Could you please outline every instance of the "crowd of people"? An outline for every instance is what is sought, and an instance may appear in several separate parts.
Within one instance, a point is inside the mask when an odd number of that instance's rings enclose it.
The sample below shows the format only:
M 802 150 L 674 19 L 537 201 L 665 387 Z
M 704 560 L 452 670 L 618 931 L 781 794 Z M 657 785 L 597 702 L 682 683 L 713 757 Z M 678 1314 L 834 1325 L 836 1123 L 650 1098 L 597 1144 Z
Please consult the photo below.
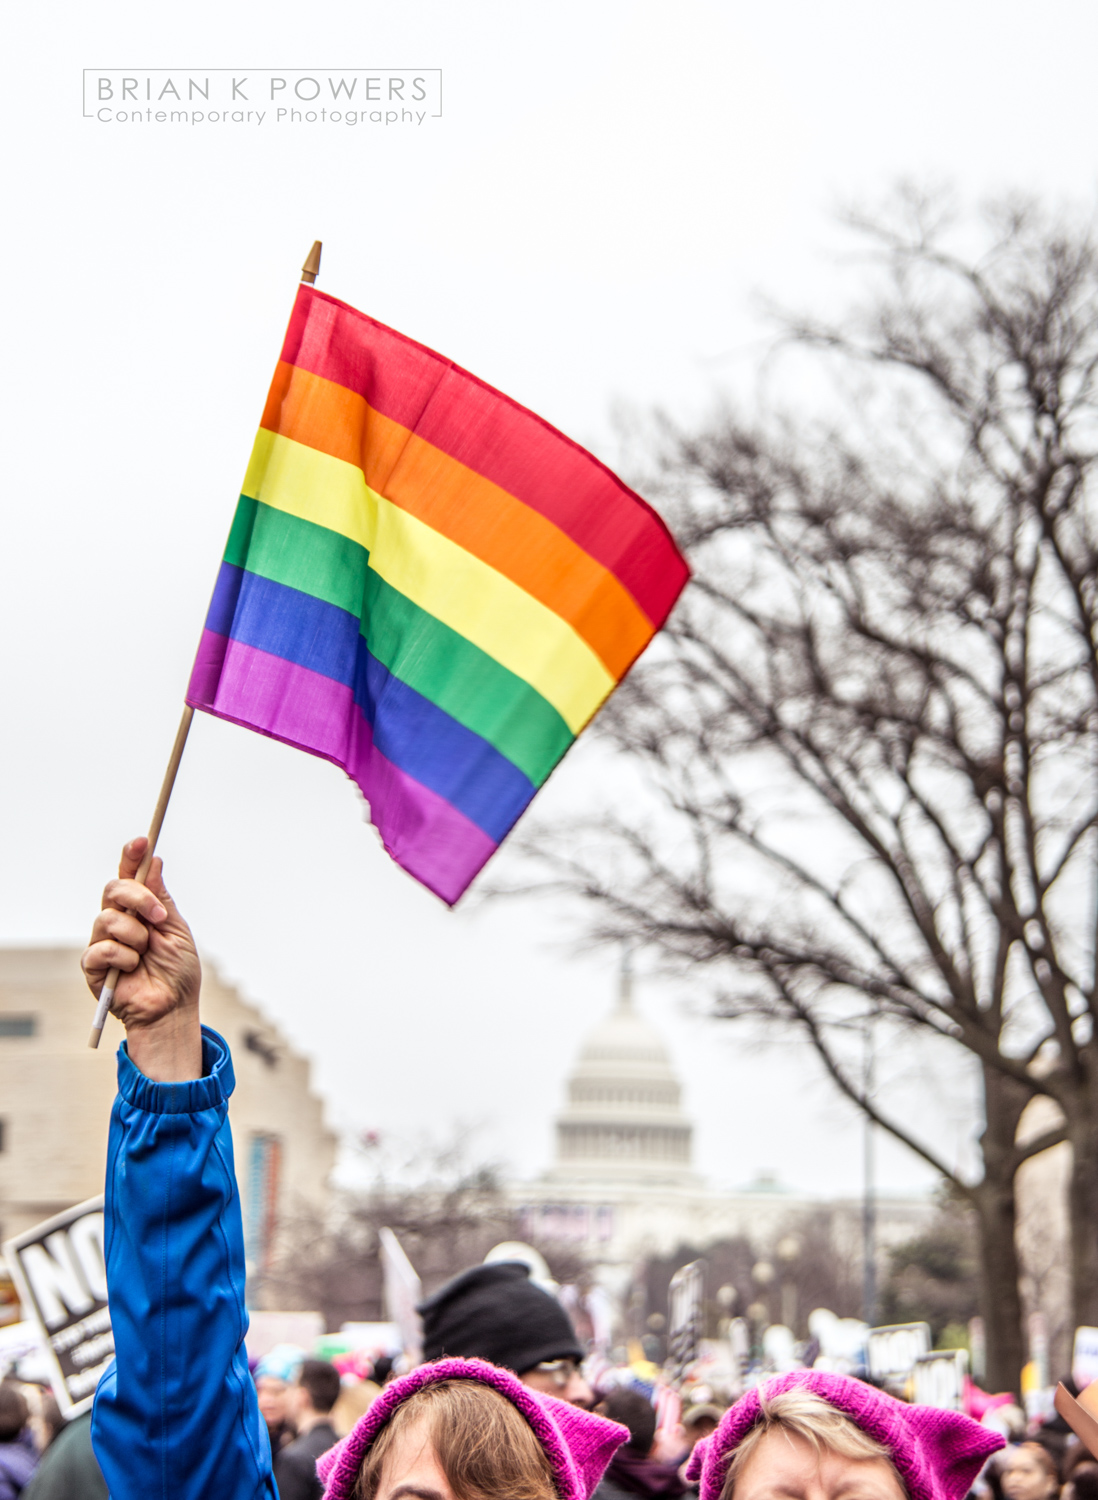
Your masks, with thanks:
M 93 1413 L 58 1429 L 15 1382 L 0 1382 L 0 1500 L 355 1500 L 828 1500 L 1098 1500 L 1098 1463 L 1060 1418 L 1034 1430 L 1012 1429 L 1000 1406 L 990 1406 L 982 1422 L 961 1412 L 915 1405 L 854 1376 L 814 1367 L 764 1374 L 730 1404 L 698 1391 L 684 1410 L 673 1387 L 587 1360 L 566 1311 L 517 1261 L 478 1265 L 452 1280 L 422 1304 L 422 1362 L 395 1375 L 389 1360 L 352 1373 L 283 1345 L 248 1366 L 243 1233 L 227 1115 L 234 1074 L 226 1042 L 199 1022 L 201 973 L 193 938 L 166 889 L 156 860 L 144 886 L 134 879 L 146 842 L 137 839 L 125 849 L 118 879 L 108 884 L 83 965 L 96 993 L 110 968 L 122 970 L 114 1007 L 126 1027 L 109 1138 L 105 1204 L 107 1276 L 117 1356 L 97 1388 Z
M 611 1458 L 591 1500 L 697 1500 L 698 1482 L 687 1473 L 694 1448 L 717 1431 L 734 1401 L 722 1399 L 720 1391 L 688 1379 L 675 1392 L 650 1365 L 613 1365 L 584 1355 L 567 1314 L 555 1298 L 532 1281 L 526 1264 L 505 1262 L 475 1267 L 450 1282 L 424 1304 L 424 1358 L 433 1362 L 458 1350 L 512 1370 L 526 1386 L 603 1415 L 629 1433 Z M 255 1373 L 259 1404 L 268 1424 L 281 1500 L 320 1500 L 321 1482 L 297 1465 L 292 1478 L 286 1459 L 308 1434 L 314 1459 L 347 1434 L 392 1377 L 392 1359 L 339 1361 L 345 1372 L 306 1358 L 303 1351 L 280 1345 L 258 1362 Z M 1060 1416 L 1026 1418 L 1014 1401 L 987 1398 L 970 1384 L 969 1408 L 983 1411 L 986 1430 L 1005 1439 L 1005 1445 L 988 1458 L 970 1484 L 973 1500 L 1098 1500 L 1098 1461 Z M 317 1369 L 328 1372 L 322 1401 L 315 1398 Z M 760 1371 L 749 1377 L 765 1387 L 774 1374 Z M 340 1403 L 346 1408 L 323 1428 L 319 1425 Z M 1078 1394 L 1073 1379 L 1065 1378 L 1069 1391 Z
M 659 1397 L 667 1390 L 629 1367 L 598 1366 L 600 1374 L 588 1382 L 582 1353 L 566 1312 L 553 1297 L 530 1282 L 526 1265 L 507 1262 L 473 1268 L 447 1285 L 423 1306 L 428 1366 L 449 1357 L 452 1347 L 474 1351 L 470 1356 L 512 1371 L 525 1387 L 608 1419 L 628 1434 L 612 1454 L 589 1500 L 697 1500 L 699 1476 L 690 1474 L 690 1461 L 696 1445 L 714 1436 L 730 1407 L 703 1389 L 704 1400 L 667 1406 Z M 386 1355 L 330 1361 L 312 1358 L 296 1346 L 278 1345 L 252 1364 L 257 1405 L 268 1434 L 279 1500 L 321 1500 L 325 1487 L 316 1470 L 319 1461 L 349 1435 L 394 1379 L 394 1361 Z M 107 1500 L 108 1489 L 93 1452 L 90 1414 L 66 1425 L 48 1391 L 10 1378 L 0 1382 L 0 1500 Z M 1060 1418 L 1026 1424 L 1020 1409 L 1005 1405 L 992 1409 L 991 1431 L 1005 1431 L 1010 1441 L 983 1464 L 968 1493 L 980 1500 L 1098 1500 L 1098 1461 Z

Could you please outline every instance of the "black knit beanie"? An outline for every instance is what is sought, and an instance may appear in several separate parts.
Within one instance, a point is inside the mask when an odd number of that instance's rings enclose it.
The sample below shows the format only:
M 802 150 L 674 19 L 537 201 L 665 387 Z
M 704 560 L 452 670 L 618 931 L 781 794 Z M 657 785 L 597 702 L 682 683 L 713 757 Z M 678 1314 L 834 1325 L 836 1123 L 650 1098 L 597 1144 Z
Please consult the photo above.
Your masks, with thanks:
M 555 1298 L 529 1281 L 529 1268 L 522 1262 L 507 1261 L 476 1266 L 451 1280 L 418 1307 L 423 1320 L 424 1359 L 430 1361 L 446 1356 L 483 1359 L 522 1374 L 542 1362 L 570 1358 L 581 1361 L 583 1354 L 567 1314 Z

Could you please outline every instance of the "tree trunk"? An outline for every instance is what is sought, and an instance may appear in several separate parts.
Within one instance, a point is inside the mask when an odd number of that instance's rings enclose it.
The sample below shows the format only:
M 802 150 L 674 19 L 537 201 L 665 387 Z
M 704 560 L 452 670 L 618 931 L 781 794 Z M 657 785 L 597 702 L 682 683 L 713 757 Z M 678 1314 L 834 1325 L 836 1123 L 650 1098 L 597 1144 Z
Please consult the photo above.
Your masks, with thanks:
M 974 1192 L 971 1200 L 976 1213 L 979 1254 L 979 1302 L 985 1337 L 985 1371 L 981 1384 L 991 1392 L 1020 1391 L 1020 1373 L 1026 1357 L 1021 1299 L 1019 1291 L 1019 1266 L 1014 1237 L 1014 1191 L 1012 1181 L 995 1182 L 986 1178 Z
M 1086 1047 L 1081 1058 L 1085 1072 L 1083 1085 L 1072 1100 L 1064 1102 L 1068 1137 L 1072 1150 L 1072 1162 L 1069 1186 L 1069 1208 L 1074 1326 L 1098 1326 L 1098 1087 L 1091 1047 Z
M 983 1079 L 986 1123 L 981 1142 L 984 1165 L 984 1180 L 971 1191 L 970 1200 L 976 1213 L 979 1254 L 979 1303 L 984 1327 L 986 1368 L 983 1383 L 987 1390 L 1020 1392 L 1020 1373 L 1027 1356 L 1019 1282 L 1020 1268 L 1015 1239 L 1015 1141 L 1021 1115 L 1032 1094 L 1025 1087 L 1007 1075 L 985 1065 Z

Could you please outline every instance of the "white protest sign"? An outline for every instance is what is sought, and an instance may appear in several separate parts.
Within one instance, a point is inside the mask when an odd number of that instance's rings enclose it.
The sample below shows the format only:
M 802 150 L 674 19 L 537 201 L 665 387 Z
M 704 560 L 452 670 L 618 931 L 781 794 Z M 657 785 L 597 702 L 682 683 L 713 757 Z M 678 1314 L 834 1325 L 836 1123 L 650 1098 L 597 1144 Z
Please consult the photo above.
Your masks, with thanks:
M 950 1350 L 930 1353 L 916 1360 L 913 1371 L 913 1399 L 915 1404 L 960 1411 L 963 1405 L 964 1383 L 967 1372 L 967 1350 Z
M 702 1261 L 694 1261 L 682 1267 L 674 1273 L 669 1284 L 668 1359 L 673 1380 L 680 1381 L 689 1365 L 697 1358 L 699 1340 L 702 1333 L 702 1302 L 704 1282 L 704 1266 Z
M 869 1330 L 867 1324 L 855 1318 L 840 1318 L 828 1309 L 816 1308 L 808 1317 L 809 1335 L 818 1342 L 821 1358 L 829 1363 L 818 1367 L 837 1373 L 849 1373 L 857 1366 L 864 1364 L 866 1339 Z
M 772 1324 L 765 1329 L 762 1341 L 764 1359 L 776 1372 L 785 1373 L 800 1366 L 796 1354 L 796 1342 L 794 1334 L 787 1326 L 780 1324 Z
M 1080 1391 L 1098 1378 L 1098 1327 L 1079 1326 L 1075 1331 L 1072 1360 L 1072 1375 Z
M 870 1329 L 867 1338 L 867 1363 L 870 1376 L 876 1380 L 905 1380 L 910 1376 L 917 1360 L 930 1353 L 931 1341 L 929 1325 L 924 1322 L 883 1326 Z
M 27 1378 L 21 1366 L 28 1360 L 38 1361 L 44 1352 L 42 1333 L 37 1323 L 29 1320 L 0 1325 L 0 1380 L 17 1370 L 19 1378 Z
M 422 1325 L 417 1305 L 421 1299 L 421 1284 L 420 1279 L 395 1234 L 389 1227 L 379 1230 L 380 1254 L 386 1310 L 391 1321 L 398 1326 L 409 1368 L 417 1366 L 422 1358 Z
M 108 1306 L 103 1240 L 103 1199 L 101 1195 L 69 1209 L 4 1244 L 4 1252 L 26 1313 L 39 1327 L 48 1357 L 51 1384 L 63 1416 L 70 1418 L 90 1408 L 98 1382 L 114 1354 L 114 1345 Z

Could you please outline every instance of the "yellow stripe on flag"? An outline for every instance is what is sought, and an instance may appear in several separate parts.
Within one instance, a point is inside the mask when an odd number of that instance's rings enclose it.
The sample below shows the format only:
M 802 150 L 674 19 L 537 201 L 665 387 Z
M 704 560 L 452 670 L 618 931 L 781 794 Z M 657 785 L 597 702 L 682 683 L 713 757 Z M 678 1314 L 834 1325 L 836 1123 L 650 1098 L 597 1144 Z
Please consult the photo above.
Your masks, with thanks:
M 271 507 L 342 534 L 364 547 L 370 554 L 370 566 L 393 587 L 530 684 L 559 711 L 573 733 L 579 733 L 615 685 L 615 679 L 571 625 L 501 573 L 367 486 L 361 468 L 260 428 L 244 482 L 243 493 Z

